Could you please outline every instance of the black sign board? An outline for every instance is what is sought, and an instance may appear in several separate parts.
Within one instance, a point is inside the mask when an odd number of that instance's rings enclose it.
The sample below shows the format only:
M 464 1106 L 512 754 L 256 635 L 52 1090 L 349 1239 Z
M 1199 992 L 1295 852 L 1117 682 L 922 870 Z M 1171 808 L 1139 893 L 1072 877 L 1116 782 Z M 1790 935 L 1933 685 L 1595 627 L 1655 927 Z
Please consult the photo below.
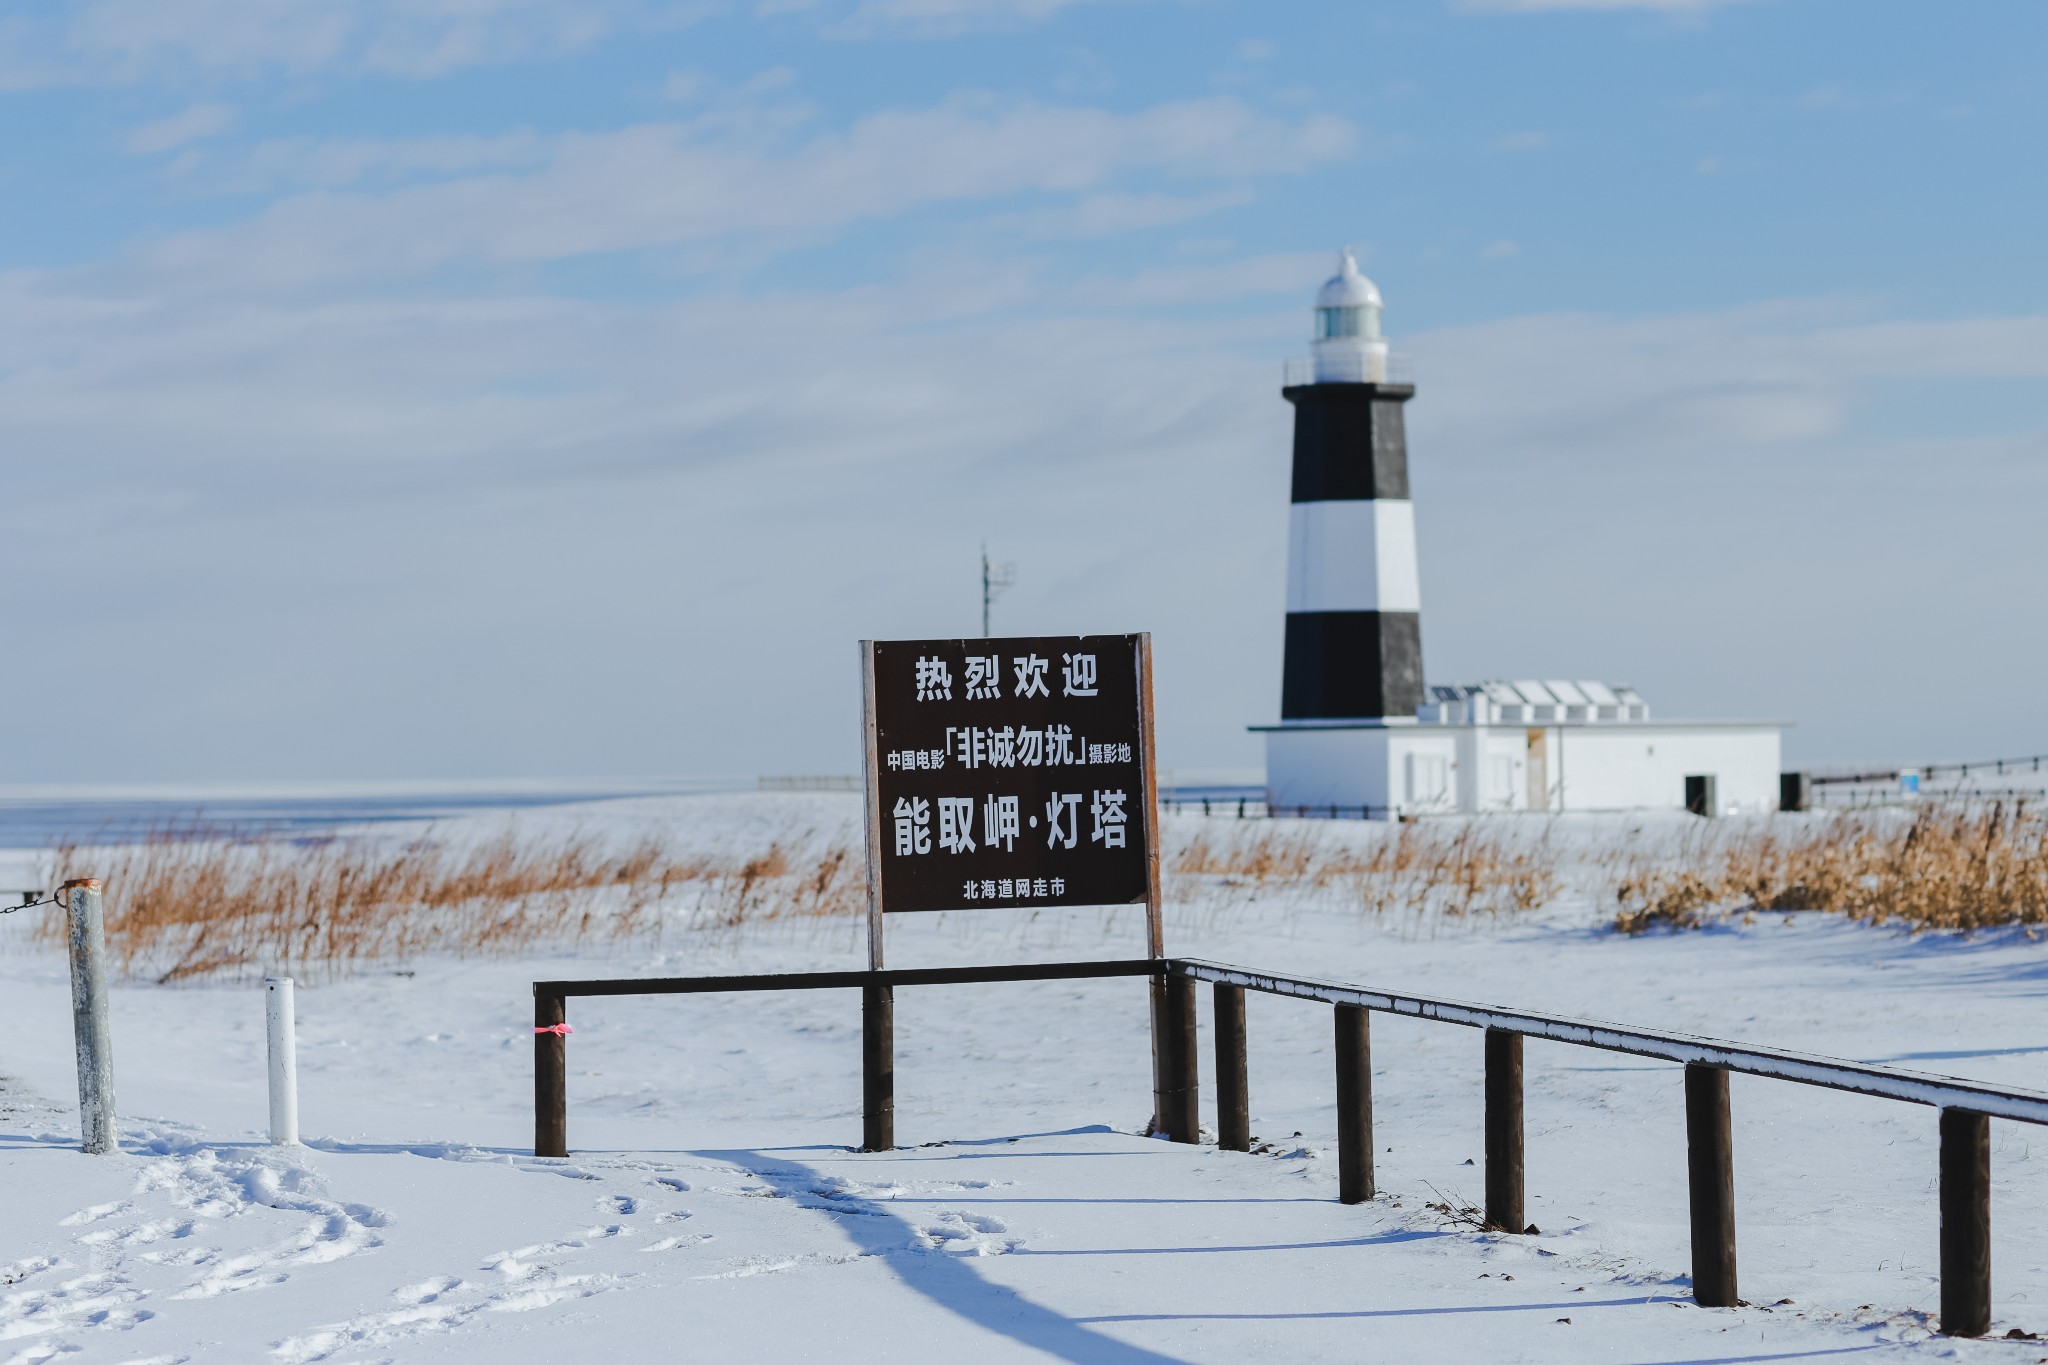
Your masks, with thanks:
M 1154 903 L 1149 638 L 1142 635 L 866 642 L 869 727 L 867 787 L 872 891 L 886 912 Z

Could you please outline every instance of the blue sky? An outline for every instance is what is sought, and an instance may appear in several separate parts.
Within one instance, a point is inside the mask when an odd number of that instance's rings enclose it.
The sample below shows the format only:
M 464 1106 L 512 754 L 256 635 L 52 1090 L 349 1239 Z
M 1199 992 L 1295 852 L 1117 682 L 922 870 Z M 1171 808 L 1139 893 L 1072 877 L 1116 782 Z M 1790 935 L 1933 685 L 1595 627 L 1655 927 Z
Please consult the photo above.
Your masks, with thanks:
M 2040 269 L 2048 12 L 2036 3 L 1580 0 L 1262 5 L 1126 0 L 764 0 L 754 4 L 109 0 L 11 6 L 0 23 L 0 613 L 23 666 L 0 675 L 0 782 L 849 771 L 855 638 L 972 631 L 978 544 L 1020 566 L 999 629 L 1157 631 L 1164 758 L 1183 770 L 1255 765 L 1248 725 L 1277 710 L 1288 411 L 1274 390 L 1339 244 L 1355 243 L 1419 377 L 1411 424 L 1430 676 L 1598 676 L 1636 684 L 1663 714 L 1785 716 L 1794 761 L 1923 760 L 2048 749 L 2048 729 L 2019 698 L 2048 663 L 2036 597 L 2048 427 L 2048 272 Z

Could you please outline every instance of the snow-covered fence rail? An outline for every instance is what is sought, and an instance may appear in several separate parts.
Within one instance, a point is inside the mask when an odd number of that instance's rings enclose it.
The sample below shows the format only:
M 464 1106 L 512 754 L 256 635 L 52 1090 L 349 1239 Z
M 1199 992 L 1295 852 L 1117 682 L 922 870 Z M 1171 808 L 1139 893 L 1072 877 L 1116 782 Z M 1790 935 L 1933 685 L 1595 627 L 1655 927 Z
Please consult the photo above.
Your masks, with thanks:
M 1214 991 L 1219 1147 L 1245 1152 L 1250 1145 L 1244 998 L 1246 990 L 1318 1002 L 1334 1007 L 1340 1202 L 1361 1203 L 1374 1195 L 1370 1028 L 1373 1011 L 1477 1028 L 1484 1032 L 1485 1223 L 1510 1234 L 1524 1229 L 1523 1039 L 1527 1037 L 1660 1059 L 1684 1066 L 1694 1298 L 1704 1307 L 1738 1304 L 1729 1073 L 1740 1073 L 1934 1107 L 1939 1111 L 1941 1327 L 1950 1336 L 1982 1336 L 1991 1325 L 1989 1119 L 2048 1125 L 2048 1094 L 1692 1035 L 1377 990 L 1354 984 L 1267 973 L 1193 959 L 1133 959 L 1090 962 L 696 977 L 535 982 L 535 1155 L 566 1157 L 566 1000 L 573 996 L 860 988 L 864 997 L 864 1149 L 893 1146 L 893 1034 L 888 1003 L 896 986 L 1133 976 L 1154 977 L 1155 1130 L 1176 1142 L 1200 1141 L 1196 984 L 1207 980 Z

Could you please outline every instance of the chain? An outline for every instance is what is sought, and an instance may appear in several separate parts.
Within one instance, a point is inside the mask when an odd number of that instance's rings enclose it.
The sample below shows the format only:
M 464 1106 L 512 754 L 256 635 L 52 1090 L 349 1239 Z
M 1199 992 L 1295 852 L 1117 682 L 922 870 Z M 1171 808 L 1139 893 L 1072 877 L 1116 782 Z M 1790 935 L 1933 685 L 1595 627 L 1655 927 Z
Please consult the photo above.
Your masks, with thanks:
M 37 898 L 35 892 L 23 892 L 21 903 L 11 906 L 0 907 L 0 914 L 9 914 L 30 908 L 59 903 L 61 896 L 56 893 Z

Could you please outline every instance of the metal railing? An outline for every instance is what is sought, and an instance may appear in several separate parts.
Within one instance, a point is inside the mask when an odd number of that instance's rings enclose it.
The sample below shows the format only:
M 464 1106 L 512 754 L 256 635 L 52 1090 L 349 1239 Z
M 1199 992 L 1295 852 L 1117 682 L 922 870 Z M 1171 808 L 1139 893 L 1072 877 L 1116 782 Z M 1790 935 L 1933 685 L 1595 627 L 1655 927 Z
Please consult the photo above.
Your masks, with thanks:
M 1939 1111 L 1940 1325 L 1946 1335 L 1981 1336 L 1991 1323 L 1989 1119 L 2048 1125 L 2048 1093 L 1660 1030 L 1380 990 L 1354 984 L 1263 972 L 1193 959 L 1131 959 L 1108 961 L 701 977 L 535 981 L 535 1154 L 566 1157 L 566 1000 L 571 997 L 859 987 L 863 994 L 863 1150 L 894 1147 L 893 992 L 896 986 L 1144 976 L 1153 979 L 1154 1131 L 1179 1143 L 1200 1141 L 1196 984 L 1208 981 L 1212 989 L 1219 1147 L 1250 1150 L 1245 992 L 1254 991 L 1331 1005 L 1334 1019 L 1340 1203 L 1360 1203 L 1375 1196 L 1370 1019 L 1373 1011 L 1479 1029 L 1484 1037 L 1485 1227 L 1508 1235 L 1524 1231 L 1523 1041 L 1525 1037 L 1670 1061 L 1684 1067 L 1693 1294 L 1702 1307 L 1738 1305 L 1729 1074 L 1739 1073 L 1931 1107 Z
M 1285 818 L 1341 820 L 1391 819 L 1401 812 L 1397 807 L 1324 803 L 1276 806 L 1259 797 L 1160 798 L 1160 808 L 1167 813 L 1195 813 L 1211 817 L 1245 819 L 1280 819 Z
M 1334 382 L 1370 382 L 1412 386 L 1414 382 L 1414 364 L 1411 356 L 1400 353 L 1391 353 L 1386 356 L 1382 375 L 1371 377 L 1362 364 L 1355 374 L 1348 374 Z M 1318 380 L 1316 359 L 1313 355 L 1287 357 L 1283 363 L 1283 387 L 1294 387 L 1328 381 Z

